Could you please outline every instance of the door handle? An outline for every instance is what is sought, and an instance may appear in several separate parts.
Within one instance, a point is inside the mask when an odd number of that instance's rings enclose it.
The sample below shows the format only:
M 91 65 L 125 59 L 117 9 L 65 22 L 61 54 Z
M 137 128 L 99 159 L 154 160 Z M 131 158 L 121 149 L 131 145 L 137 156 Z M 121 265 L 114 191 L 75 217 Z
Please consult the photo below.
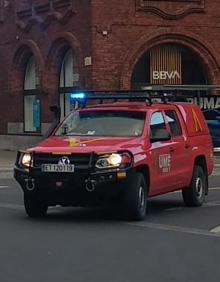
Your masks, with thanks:
M 175 151 L 173 147 L 170 147 L 169 149 L 170 153 L 173 153 Z

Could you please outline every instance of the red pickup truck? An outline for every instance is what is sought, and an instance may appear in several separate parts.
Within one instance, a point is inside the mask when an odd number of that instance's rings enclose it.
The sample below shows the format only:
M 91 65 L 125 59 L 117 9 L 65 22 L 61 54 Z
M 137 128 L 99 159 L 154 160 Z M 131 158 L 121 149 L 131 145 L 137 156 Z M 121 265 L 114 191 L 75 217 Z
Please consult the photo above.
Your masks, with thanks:
M 213 151 L 212 142 L 205 119 L 199 107 L 195 105 L 184 103 L 154 103 L 147 101 L 121 101 L 87 106 L 73 111 L 59 124 L 49 137 L 37 146 L 24 151 L 18 151 L 15 167 L 14 175 L 24 191 L 24 203 L 27 215 L 31 217 L 37 217 L 46 215 L 48 207 L 57 205 L 66 206 L 81 206 L 102 205 L 108 203 L 118 204 L 127 219 L 143 220 L 146 214 L 147 198 L 177 190 L 182 190 L 183 200 L 187 206 L 201 206 L 208 192 L 208 177 L 213 171 Z

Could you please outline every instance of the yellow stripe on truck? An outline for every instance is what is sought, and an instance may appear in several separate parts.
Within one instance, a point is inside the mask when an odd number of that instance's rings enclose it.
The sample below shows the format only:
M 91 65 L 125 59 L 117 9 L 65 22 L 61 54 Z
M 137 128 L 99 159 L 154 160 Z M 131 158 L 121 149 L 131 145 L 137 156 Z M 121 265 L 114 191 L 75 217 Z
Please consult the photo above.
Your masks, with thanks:
M 196 132 L 201 132 L 202 131 L 202 127 L 199 119 L 197 115 L 194 110 L 193 108 L 192 110 L 193 118 Z

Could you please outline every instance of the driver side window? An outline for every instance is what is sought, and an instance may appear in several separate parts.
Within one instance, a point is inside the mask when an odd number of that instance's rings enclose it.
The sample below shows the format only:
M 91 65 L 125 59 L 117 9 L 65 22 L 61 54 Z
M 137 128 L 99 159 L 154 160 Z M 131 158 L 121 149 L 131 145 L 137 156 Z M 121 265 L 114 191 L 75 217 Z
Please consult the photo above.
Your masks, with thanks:
M 161 128 L 162 130 L 166 129 L 166 126 L 164 118 L 161 112 L 156 112 L 152 114 L 150 124 L 150 138 L 155 138 L 159 135 Z

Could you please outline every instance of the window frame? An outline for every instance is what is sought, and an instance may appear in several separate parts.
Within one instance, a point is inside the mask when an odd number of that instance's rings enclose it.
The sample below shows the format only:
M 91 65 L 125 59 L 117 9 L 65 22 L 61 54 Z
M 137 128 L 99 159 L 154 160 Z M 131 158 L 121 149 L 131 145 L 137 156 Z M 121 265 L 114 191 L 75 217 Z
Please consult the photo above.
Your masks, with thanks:
M 183 136 L 183 130 L 181 126 L 180 119 L 179 119 L 177 111 L 174 109 L 166 109 L 165 111 L 164 109 L 164 114 L 168 128 L 169 128 L 169 131 L 171 135 L 171 138 L 178 138 Z M 176 135 L 174 135 L 172 131 L 172 126 L 171 128 L 170 123 L 167 116 L 167 112 L 173 112 L 174 114 L 174 118 L 176 118 L 175 121 L 177 122 L 180 132 L 180 134 Z
M 75 58 L 74 53 L 71 47 L 68 47 L 64 53 L 61 60 L 59 72 L 59 81 L 58 100 L 58 105 L 60 106 L 61 110 L 61 119 L 62 119 L 68 115 L 70 111 L 68 111 L 68 107 L 71 111 L 71 104 L 69 100 L 69 106 L 68 104 L 69 94 L 70 96 L 68 89 L 73 88 L 74 88 L 74 60 Z M 68 82 L 68 75 L 67 75 L 69 68 L 67 62 L 68 64 L 68 59 L 69 57 L 71 61 L 69 62 L 70 64 L 71 73 L 70 77 L 72 77 L 72 82 L 71 84 L 69 80 Z M 63 100 L 61 101 L 61 96 Z
M 150 119 L 148 131 L 148 137 L 150 141 L 151 137 L 151 121 L 154 114 L 159 113 L 160 113 L 163 119 L 165 127 L 163 128 L 166 129 L 168 132 L 167 123 L 165 118 L 164 111 L 162 110 L 157 110 L 153 112 L 152 112 L 150 116 Z
M 35 66 L 35 68 L 36 70 L 36 63 L 33 55 L 31 55 L 26 62 L 24 69 L 23 78 L 23 101 L 23 133 L 25 134 L 29 134 L 34 135 L 34 134 L 38 135 L 41 133 L 42 127 L 42 103 L 41 98 L 40 91 L 37 84 L 38 79 L 37 75 L 37 71 L 35 70 L 35 88 L 25 89 L 26 76 L 26 72 L 28 67 L 29 62 L 33 59 L 33 62 Z M 29 96 L 35 96 L 35 100 L 39 100 L 39 106 L 40 114 L 39 112 L 40 126 L 34 130 L 26 130 L 26 117 L 25 98 Z

